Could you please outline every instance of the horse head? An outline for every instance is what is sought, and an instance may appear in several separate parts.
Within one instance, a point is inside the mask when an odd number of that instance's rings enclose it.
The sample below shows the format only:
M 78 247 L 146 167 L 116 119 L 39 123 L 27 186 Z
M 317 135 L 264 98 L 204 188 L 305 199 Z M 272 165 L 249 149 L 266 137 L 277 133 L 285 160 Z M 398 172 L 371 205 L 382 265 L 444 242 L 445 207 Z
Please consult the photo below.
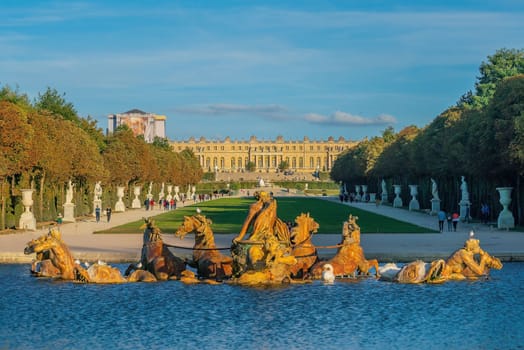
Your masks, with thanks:
M 174 235 L 182 239 L 189 233 L 195 233 L 196 235 L 204 233 L 211 223 L 211 221 L 204 216 L 199 214 L 192 216 L 184 216 L 184 220 L 177 230 Z
M 47 234 L 45 234 L 38 238 L 34 239 L 27 243 L 23 253 L 27 255 L 34 253 L 39 253 L 51 250 L 57 246 L 61 243 L 60 233 L 56 230 L 52 230 Z
M 148 238 L 150 242 L 154 242 L 160 240 L 161 240 L 161 232 L 158 226 L 157 227 L 153 218 L 144 218 L 144 224 L 139 228 L 144 230 L 144 235 L 149 234 Z
M 306 240 L 310 238 L 312 234 L 316 233 L 320 225 L 308 214 L 301 213 L 301 215 L 297 216 L 295 220 L 296 226 L 292 230 L 291 236 L 292 240 L 296 244 Z
M 175 236 L 178 237 L 182 239 L 189 233 L 193 232 L 194 230 L 193 222 L 190 217 L 186 216 L 184 216 L 184 220 L 175 233 Z

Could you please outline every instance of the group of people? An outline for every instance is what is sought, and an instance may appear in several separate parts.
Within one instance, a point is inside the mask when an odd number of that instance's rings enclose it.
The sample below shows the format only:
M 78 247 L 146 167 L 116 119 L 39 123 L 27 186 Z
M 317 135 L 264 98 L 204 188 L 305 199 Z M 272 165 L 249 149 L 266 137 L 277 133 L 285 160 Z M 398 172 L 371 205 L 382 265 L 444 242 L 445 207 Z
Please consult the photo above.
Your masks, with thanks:
M 456 232 L 459 220 L 459 214 L 455 212 L 451 213 L 447 213 L 443 210 L 440 210 L 437 214 L 438 221 L 439 227 L 439 231 L 442 232 L 444 231 L 444 224 L 447 220 L 447 231 L 450 232 L 452 231 Z
M 97 223 L 100 222 L 101 216 L 101 209 L 98 205 L 95 209 L 95 218 Z M 112 211 L 111 207 L 108 206 L 105 210 L 107 219 L 108 224 L 109 223 L 111 219 Z
M 177 203 L 177 201 L 173 198 L 171 198 L 171 200 L 164 199 L 160 199 L 160 200 L 158 204 L 160 209 L 169 210 L 171 210 L 176 209 Z M 146 210 L 154 210 L 156 203 L 153 198 L 149 199 L 147 197 L 144 201 L 144 205 Z

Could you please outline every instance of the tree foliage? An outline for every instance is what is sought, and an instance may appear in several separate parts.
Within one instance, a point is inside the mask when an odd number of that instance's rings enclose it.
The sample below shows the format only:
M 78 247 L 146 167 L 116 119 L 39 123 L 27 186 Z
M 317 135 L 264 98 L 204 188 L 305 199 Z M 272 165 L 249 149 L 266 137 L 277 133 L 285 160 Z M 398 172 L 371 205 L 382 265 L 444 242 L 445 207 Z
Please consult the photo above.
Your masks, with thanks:
M 515 190 L 515 212 L 518 222 L 524 222 L 524 216 L 520 208 L 524 206 L 520 179 L 524 174 L 524 51 L 503 49 L 498 51 L 480 66 L 481 75 L 477 80 L 475 94 L 470 92 L 463 96 L 461 103 L 442 112 L 428 125 L 422 129 L 412 126 L 406 128 L 395 134 L 391 128 L 386 129 L 380 137 L 362 141 L 354 148 L 341 155 L 334 163 L 330 175 L 333 181 L 358 184 L 367 183 L 371 185 L 370 192 L 379 191 L 379 180 L 383 179 L 400 184 L 418 184 L 422 189 L 419 200 L 428 202 L 431 198 L 429 189 L 430 178 L 436 178 L 443 186 L 442 207 L 456 208 L 459 200 L 453 193 L 457 193 L 460 176 L 466 176 L 471 182 L 472 200 L 491 200 L 491 206 L 495 208 L 499 204 L 494 200 L 498 197 L 495 188 L 499 186 L 513 186 Z M 472 211 L 479 210 L 472 206 Z
M 17 224 L 5 219 L 5 212 L 14 213 L 20 194 L 19 189 L 31 186 L 38 193 L 35 202 L 37 220 L 53 219 L 62 208 L 64 187 L 70 179 L 75 183 L 78 195 L 77 210 L 84 210 L 80 214 L 92 211 L 84 196 L 91 192 L 96 181 L 101 181 L 110 188 L 119 185 L 144 184 L 148 182 L 160 183 L 164 182 L 181 185 L 194 184 L 198 183 L 203 175 L 199 162 L 192 152 L 175 153 L 165 139 L 157 139 L 151 144 L 146 143 L 143 138 L 137 137 L 126 127 L 118 128 L 115 133 L 106 137 L 93 119 L 78 116 L 74 106 L 55 90 L 49 88 L 31 104 L 27 96 L 4 86 L 0 92 L 0 229 Z
M 482 62 L 479 69 L 480 74 L 475 85 L 475 93 L 469 92 L 462 96 L 459 105 L 463 107 L 483 108 L 487 106 L 491 100 L 495 92 L 497 84 L 508 77 L 524 74 L 524 50 L 520 49 L 503 49 L 497 50 L 494 55 L 488 57 L 487 62 Z

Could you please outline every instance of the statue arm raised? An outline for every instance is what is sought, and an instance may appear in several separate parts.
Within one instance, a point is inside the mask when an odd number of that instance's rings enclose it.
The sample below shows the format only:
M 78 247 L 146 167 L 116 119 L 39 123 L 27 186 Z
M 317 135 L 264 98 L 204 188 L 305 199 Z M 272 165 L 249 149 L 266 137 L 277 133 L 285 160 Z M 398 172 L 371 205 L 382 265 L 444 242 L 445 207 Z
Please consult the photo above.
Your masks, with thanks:
M 248 215 L 245 220 L 240 231 L 238 236 L 233 240 L 235 241 L 242 240 L 246 233 L 253 219 L 259 212 L 262 208 L 263 207 L 263 203 L 262 201 L 258 201 L 250 206 L 250 209 Z

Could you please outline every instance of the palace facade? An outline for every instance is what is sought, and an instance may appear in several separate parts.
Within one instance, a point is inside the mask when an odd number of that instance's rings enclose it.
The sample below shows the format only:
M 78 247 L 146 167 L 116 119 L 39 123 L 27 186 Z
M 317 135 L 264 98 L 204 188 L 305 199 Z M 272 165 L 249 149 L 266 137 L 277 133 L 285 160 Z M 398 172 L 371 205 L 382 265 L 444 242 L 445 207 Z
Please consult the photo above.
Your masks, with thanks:
M 315 141 L 305 137 L 300 141 L 286 141 L 281 135 L 272 141 L 260 140 L 253 136 L 247 141 L 231 140 L 230 136 L 222 140 L 208 140 L 203 137 L 197 140 L 192 137 L 186 141 L 170 141 L 174 151 L 179 152 L 187 148 L 191 150 L 199 160 L 204 171 L 227 172 L 241 172 L 245 171 L 247 164 L 251 162 L 255 165 L 255 171 L 261 171 L 272 172 L 277 170 L 281 162 L 286 161 L 289 165 L 289 170 L 296 172 L 329 171 L 337 158 L 342 152 L 355 146 L 358 142 L 345 140 L 342 136 L 337 140 L 331 137 L 324 141 Z

